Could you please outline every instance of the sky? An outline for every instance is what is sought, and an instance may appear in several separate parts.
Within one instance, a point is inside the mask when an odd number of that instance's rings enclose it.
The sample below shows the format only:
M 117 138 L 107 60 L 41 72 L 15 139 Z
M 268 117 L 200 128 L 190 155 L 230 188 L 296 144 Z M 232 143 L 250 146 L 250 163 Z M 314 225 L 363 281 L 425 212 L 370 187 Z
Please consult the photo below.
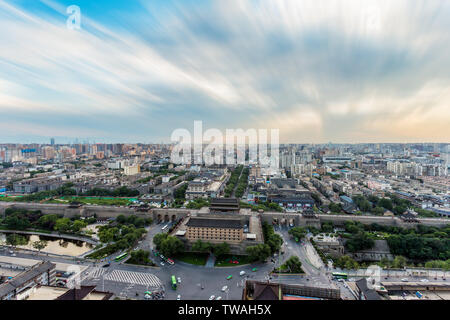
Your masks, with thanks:
M 280 143 L 450 142 L 450 0 L 245 0 L 196 1 L 144 0 L 82 0 L 0 0 L 0 143 L 48 143 L 51 136 L 61 143 L 77 141 L 106 142 L 169 142 L 174 129 L 185 128 L 192 132 L 195 120 L 203 121 L 203 129 L 216 128 L 225 133 L 225 129 L 279 129 Z M 81 10 L 81 29 L 67 28 L 67 8 L 76 4 Z

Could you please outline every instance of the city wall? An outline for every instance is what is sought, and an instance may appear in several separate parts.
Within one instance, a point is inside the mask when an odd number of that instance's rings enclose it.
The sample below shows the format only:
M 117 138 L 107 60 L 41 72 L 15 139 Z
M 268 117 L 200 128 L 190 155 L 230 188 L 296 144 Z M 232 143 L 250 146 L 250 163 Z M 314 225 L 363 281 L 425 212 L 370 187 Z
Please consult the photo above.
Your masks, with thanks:
M 93 216 L 94 214 L 99 218 L 113 218 L 119 215 L 136 215 L 144 217 L 150 217 L 155 221 L 161 221 L 165 222 L 174 221 L 189 215 L 198 210 L 178 209 L 151 209 L 147 211 L 139 211 L 132 208 L 122 207 L 85 205 L 77 208 L 72 208 L 68 205 L 64 204 L 40 204 L 38 203 L 0 202 L 0 215 L 3 215 L 6 208 L 18 208 L 30 210 L 39 210 L 45 214 L 61 214 L 67 217 L 72 217 L 78 215 L 85 217 Z M 262 212 L 260 215 L 262 222 L 299 226 L 312 226 L 319 227 L 324 222 L 330 221 L 338 225 L 342 225 L 348 220 L 358 221 L 364 224 L 369 224 L 376 223 L 382 225 L 410 228 L 416 227 L 418 223 L 406 222 L 396 217 L 349 215 L 330 215 L 320 214 L 315 218 L 305 218 L 299 213 Z M 450 223 L 450 219 L 440 218 L 425 218 L 419 220 L 422 225 L 441 227 L 445 226 Z

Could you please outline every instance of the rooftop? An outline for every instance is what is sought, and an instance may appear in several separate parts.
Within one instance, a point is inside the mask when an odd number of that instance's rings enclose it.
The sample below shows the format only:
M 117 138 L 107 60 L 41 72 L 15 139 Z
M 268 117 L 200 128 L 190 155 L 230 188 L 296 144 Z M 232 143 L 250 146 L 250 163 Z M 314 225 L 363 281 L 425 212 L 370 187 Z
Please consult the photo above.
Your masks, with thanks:
M 242 229 L 243 227 L 240 219 L 227 219 L 205 218 L 199 218 L 191 217 L 187 224 L 188 227 L 214 228 L 221 228 Z

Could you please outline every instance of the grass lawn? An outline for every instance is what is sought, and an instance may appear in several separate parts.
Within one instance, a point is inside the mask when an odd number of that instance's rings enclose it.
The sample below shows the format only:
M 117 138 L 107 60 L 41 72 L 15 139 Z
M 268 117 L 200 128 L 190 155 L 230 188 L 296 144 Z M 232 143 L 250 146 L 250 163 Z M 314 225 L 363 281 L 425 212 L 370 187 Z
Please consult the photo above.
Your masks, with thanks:
M 175 258 L 178 260 L 191 264 L 198 265 L 205 265 L 209 254 L 203 253 L 184 252 L 186 253 L 184 253 L 178 254 Z
M 225 256 L 221 256 L 216 259 L 215 266 L 219 267 L 234 266 L 238 266 L 253 263 L 250 260 L 248 256 L 238 255 L 223 255 Z M 239 261 L 239 264 L 230 263 L 230 260 L 235 260 Z M 236 259 L 231 259 L 234 258 Z

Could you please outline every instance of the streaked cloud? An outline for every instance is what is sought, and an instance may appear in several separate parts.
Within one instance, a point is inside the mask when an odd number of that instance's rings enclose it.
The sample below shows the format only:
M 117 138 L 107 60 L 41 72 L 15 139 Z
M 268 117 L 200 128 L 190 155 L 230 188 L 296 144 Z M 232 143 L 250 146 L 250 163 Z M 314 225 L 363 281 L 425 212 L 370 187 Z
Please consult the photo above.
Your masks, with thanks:
M 168 141 L 173 129 L 192 128 L 194 120 L 203 120 L 205 126 L 219 128 L 280 128 L 280 138 L 286 142 L 365 142 L 448 141 L 450 134 L 450 1 L 420 0 L 375 1 L 339 0 L 167 1 L 130 1 L 126 7 L 121 1 L 80 1 L 83 28 L 79 31 L 66 29 L 66 1 L 42 0 L 39 7 L 31 7 L 21 2 L 0 0 L 0 30 L 8 30 L 0 35 L 0 126 L 8 126 L 9 134 L 2 139 L 42 137 L 53 135 L 115 141 Z

